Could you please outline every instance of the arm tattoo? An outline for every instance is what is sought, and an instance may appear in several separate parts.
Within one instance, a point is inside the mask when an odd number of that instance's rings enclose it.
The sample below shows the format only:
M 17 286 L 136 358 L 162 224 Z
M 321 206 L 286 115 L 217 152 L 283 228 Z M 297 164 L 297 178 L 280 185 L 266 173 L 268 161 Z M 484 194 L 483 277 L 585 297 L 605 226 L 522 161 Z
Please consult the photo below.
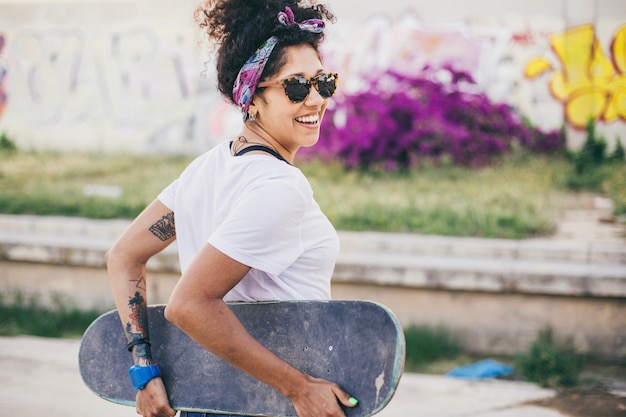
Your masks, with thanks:
M 129 306 L 131 310 L 130 319 L 126 326 L 127 338 L 129 342 L 137 341 L 149 338 L 148 325 L 148 312 L 147 303 L 142 295 L 137 291 L 134 296 L 129 299 Z M 145 343 L 139 343 L 133 349 L 133 356 L 139 359 L 142 359 L 149 364 L 153 362 L 151 354 L 150 345 Z M 143 282 L 143 276 L 139 281 L 139 282 Z
M 152 225 L 149 229 L 150 232 L 157 237 L 162 241 L 165 241 L 175 236 L 176 235 L 175 226 L 174 212 L 170 212 L 170 213 L 164 216 L 158 221 Z
M 129 300 L 129 306 L 131 310 L 130 320 L 129 324 L 135 327 L 140 333 L 144 333 L 148 329 L 147 324 L 147 304 L 143 296 L 138 292 L 136 292 L 134 297 Z
M 137 279 L 130 280 L 130 282 L 135 282 L 136 284 L 136 288 L 144 291 L 147 289 L 146 286 L 146 282 L 144 277 L 142 276 Z

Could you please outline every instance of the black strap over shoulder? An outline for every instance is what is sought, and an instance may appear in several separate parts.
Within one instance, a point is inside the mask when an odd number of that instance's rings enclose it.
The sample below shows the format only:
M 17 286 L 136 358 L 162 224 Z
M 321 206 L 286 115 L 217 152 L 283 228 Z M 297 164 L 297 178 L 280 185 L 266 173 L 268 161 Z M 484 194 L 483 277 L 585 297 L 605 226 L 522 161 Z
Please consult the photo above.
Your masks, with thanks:
M 261 151 L 266 152 L 272 155 L 278 159 L 288 163 L 290 163 L 276 151 L 268 146 L 255 144 L 244 148 L 234 154 L 236 156 L 240 156 L 252 151 Z

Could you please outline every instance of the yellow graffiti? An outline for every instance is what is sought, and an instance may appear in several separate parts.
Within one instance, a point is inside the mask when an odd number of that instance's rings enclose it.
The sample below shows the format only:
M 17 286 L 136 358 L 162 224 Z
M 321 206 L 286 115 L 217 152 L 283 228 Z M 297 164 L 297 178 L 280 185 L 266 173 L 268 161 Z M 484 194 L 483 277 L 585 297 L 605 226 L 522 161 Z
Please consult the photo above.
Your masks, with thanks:
M 595 34 L 594 26 L 589 24 L 569 29 L 564 33 L 553 35 L 550 39 L 550 44 L 561 64 L 561 71 L 553 73 L 548 85 L 553 96 L 564 104 L 566 119 L 577 128 L 584 128 L 590 119 L 610 122 L 620 118 L 626 121 L 626 24 L 619 29 L 614 37 L 610 47 L 611 59 L 607 58 Z M 530 61 L 526 66 L 525 75 L 531 79 L 555 70 L 551 62 L 541 56 Z

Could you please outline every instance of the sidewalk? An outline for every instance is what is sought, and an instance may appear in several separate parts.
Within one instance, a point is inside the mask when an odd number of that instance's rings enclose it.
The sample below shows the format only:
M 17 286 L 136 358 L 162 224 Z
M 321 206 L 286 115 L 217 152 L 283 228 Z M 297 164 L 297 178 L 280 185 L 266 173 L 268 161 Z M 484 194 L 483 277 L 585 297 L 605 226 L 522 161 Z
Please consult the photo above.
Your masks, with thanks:
M 83 384 L 78 371 L 79 340 L 55 339 L 28 337 L 0 337 L 0 368 L 2 372 L 2 382 L 0 386 L 0 415 L 27 417 L 128 417 L 137 416 L 134 408 L 117 405 L 98 398 Z M 472 382 L 434 375 L 406 374 L 402 377 L 397 393 L 386 408 L 378 416 L 385 417 L 565 417 L 559 412 L 546 408 L 522 404 L 526 402 L 554 396 L 553 390 L 542 389 L 532 384 L 516 382 L 491 380 Z

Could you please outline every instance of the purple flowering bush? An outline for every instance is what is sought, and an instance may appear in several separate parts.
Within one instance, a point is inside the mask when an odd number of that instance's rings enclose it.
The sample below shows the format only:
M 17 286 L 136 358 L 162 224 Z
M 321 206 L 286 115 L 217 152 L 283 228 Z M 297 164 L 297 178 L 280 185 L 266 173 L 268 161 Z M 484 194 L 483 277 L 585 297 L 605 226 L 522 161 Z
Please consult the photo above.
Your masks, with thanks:
M 333 108 L 328 108 L 319 143 L 307 153 L 329 158 L 337 158 L 348 168 L 365 168 L 377 166 L 390 170 L 411 167 L 423 161 L 438 163 L 449 161 L 455 164 L 472 167 L 485 166 L 499 156 L 519 148 L 541 153 L 552 153 L 563 148 L 564 143 L 561 131 L 545 133 L 526 124 L 512 108 L 505 104 L 492 103 L 486 95 L 477 92 L 475 83 L 469 74 L 455 70 L 450 67 L 435 69 L 426 67 L 419 77 L 390 72 L 369 81 L 369 87 L 355 94 L 336 97 Z

